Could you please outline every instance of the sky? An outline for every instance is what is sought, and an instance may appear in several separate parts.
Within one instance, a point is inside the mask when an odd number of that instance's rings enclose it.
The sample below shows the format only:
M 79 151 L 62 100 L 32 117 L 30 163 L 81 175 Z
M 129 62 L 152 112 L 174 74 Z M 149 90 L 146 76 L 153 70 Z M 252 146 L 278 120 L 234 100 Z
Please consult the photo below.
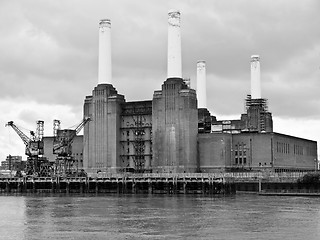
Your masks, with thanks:
M 316 0 L 255 0 L 107 0 L 0 0 L 0 162 L 8 155 L 21 155 L 25 159 L 23 142 L 12 128 L 4 126 L 9 121 L 13 121 L 28 136 L 30 130 L 36 130 L 36 120 L 45 120 L 45 136 L 53 136 L 53 119 L 60 119 L 62 128 L 70 128 L 80 123 L 83 116 L 83 105 L 85 96 L 90 95 L 98 82 L 98 24 L 100 19 L 111 18 L 112 72 L 112 83 L 119 93 L 125 95 L 126 101 L 151 100 L 155 90 L 160 90 L 162 83 L 166 80 L 167 42 L 167 14 L 170 9 L 181 10 L 182 62 L 182 70 L 183 78 L 190 78 L 192 87 L 196 87 L 196 64 L 198 60 L 206 60 L 207 84 L 207 105 L 209 110 L 218 120 L 239 119 L 244 110 L 244 100 L 250 92 L 250 56 L 260 54 L 262 98 L 268 98 L 269 110 L 273 115 L 274 131 L 281 133 L 318 141 L 318 150 L 320 141 L 320 1 Z

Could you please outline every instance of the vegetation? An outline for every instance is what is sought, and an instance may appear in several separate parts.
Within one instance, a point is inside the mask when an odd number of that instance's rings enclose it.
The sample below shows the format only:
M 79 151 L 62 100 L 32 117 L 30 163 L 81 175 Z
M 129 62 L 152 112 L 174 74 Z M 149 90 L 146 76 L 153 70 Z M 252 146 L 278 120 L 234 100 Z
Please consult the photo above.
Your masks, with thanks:
M 312 173 L 308 173 L 306 174 L 302 177 L 298 179 L 298 184 L 301 184 L 307 186 L 319 186 L 320 184 L 320 173 L 316 172 Z

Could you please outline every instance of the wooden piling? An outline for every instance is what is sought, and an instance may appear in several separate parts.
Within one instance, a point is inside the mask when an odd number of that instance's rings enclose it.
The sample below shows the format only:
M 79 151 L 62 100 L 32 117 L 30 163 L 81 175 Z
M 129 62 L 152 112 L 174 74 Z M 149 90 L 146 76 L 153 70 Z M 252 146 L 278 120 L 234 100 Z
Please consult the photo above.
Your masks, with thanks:
M 6 183 L 6 193 L 9 193 L 10 191 L 10 184 L 9 179 Z
M 66 182 L 66 193 L 69 194 L 70 192 L 70 183 L 69 178 Z
M 95 193 L 98 194 L 99 192 L 99 183 L 96 179 L 95 186 Z
M 153 193 L 153 187 L 150 177 L 148 180 L 148 193 L 151 194 Z
M 80 179 L 79 186 L 79 190 L 80 194 L 83 194 L 83 183 L 82 179 Z
M 32 192 L 35 193 L 36 191 L 36 183 L 34 178 L 32 181 Z

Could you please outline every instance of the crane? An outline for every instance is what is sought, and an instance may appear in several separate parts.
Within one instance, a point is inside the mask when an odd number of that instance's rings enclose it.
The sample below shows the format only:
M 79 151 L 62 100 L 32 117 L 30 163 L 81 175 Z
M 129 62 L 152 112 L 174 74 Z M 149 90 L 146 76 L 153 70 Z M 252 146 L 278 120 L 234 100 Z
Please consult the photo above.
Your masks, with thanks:
M 53 131 L 54 135 L 53 144 L 53 154 L 55 154 L 58 156 L 56 158 L 55 171 L 57 175 L 62 175 L 66 176 L 79 175 L 78 170 L 78 166 L 77 161 L 72 155 L 72 144 L 74 139 L 81 130 L 90 120 L 90 118 L 84 118 L 80 124 L 74 129 L 60 129 L 60 120 L 53 120 Z
M 37 127 L 36 132 L 30 130 L 30 138 L 24 133 L 15 125 L 13 121 L 9 121 L 5 126 L 9 126 L 12 127 L 22 140 L 25 145 L 25 153 L 28 157 L 27 158 L 27 162 L 25 171 L 27 175 L 34 175 L 45 176 L 49 174 L 50 170 L 50 165 L 47 159 L 41 155 L 45 154 L 44 153 L 44 144 L 43 139 L 44 125 L 44 121 L 38 119 L 37 123 Z

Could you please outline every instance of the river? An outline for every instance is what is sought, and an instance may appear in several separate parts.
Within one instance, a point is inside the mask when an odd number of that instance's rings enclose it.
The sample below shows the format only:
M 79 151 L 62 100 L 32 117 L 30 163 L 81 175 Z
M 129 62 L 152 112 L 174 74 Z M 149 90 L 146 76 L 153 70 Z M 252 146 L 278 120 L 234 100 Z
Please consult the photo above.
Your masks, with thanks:
M 227 196 L 185 195 L 111 195 L 35 195 L 0 195 L 0 239 L 37 240 L 66 239 L 182 239 L 300 239 L 320 239 L 320 198 L 263 196 L 251 194 L 243 194 Z

